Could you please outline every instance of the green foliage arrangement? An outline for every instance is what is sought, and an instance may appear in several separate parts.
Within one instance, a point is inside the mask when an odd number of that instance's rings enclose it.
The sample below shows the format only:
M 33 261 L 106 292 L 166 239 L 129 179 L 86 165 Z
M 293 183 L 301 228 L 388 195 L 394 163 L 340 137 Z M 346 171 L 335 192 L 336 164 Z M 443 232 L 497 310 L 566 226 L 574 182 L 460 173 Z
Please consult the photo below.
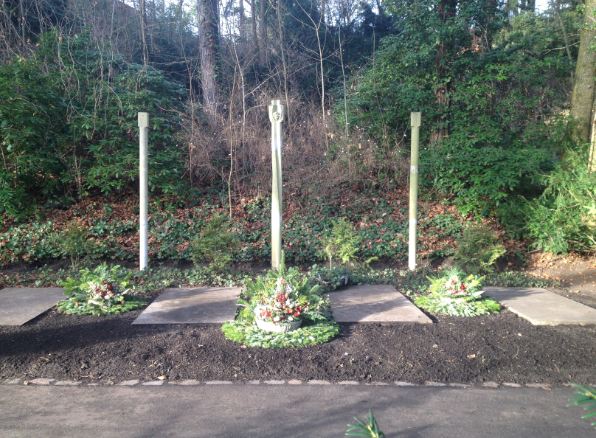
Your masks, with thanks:
M 356 232 L 353 225 L 343 217 L 334 221 L 331 229 L 323 238 L 323 251 L 329 263 L 329 267 L 333 266 L 334 261 L 338 261 L 345 266 L 355 262 L 361 241 L 360 237 Z
M 455 263 L 461 270 L 475 274 L 492 272 L 498 259 L 504 255 L 506 251 L 504 246 L 500 242 L 494 231 L 485 225 L 478 224 L 469 226 L 465 228 L 461 237 L 458 241 L 456 250 L 454 256 Z
M 297 348 L 324 343 L 334 338 L 339 332 L 339 327 L 332 319 L 330 312 L 328 299 L 321 294 L 319 286 L 310 286 L 308 278 L 295 268 L 288 268 L 283 267 L 278 270 L 273 270 L 252 280 L 247 281 L 238 302 L 240 309 L 235 321 L 223 324 L 222 330 L 227 339 L 252 347 L 275 348 Z M 263 318 L 278 323 L 284 323 L 290 319 L 302 321 L 300 328 L 283 333 L 273 333 L 260 330 L 256 324 L 256 318 Z
M 587 164 L 588 150 L 585 146 L 579 150 L 568 150 L 563 161 L 557 166 L 556 170 L 547 177 L 547 186 L 543 194 L 537 199 L 530 201 L 525 210 L 527 217 L 526 229 L 528 234 L 533 240 L 534 248 L 554 253 L 566 253 L 570 251 L 585 252 L 593 252 L 596 248 L 596 172 L 589 172 Z
M 483 298 L 483 292 L 481 289 L 483 277 L 479 277 L 474 275 L 467 275 L 455 268 L 447 271 L 438 277 L 429 277 L 430 283 L 428 294 L 415 297 L 414 301 L 416 305 L 433 314 L 468 317 L 488 314 L 500 311 L 500 305 L 495 301 L 491 299 Z
M 370 438 L 384 438 L 385 436 L 384 432 L 381 431 L 377 421 L 371 410 L 369 412 L 365 420 L 362 420 L 354 416 L 355 423 L 348 424 L 345 436 L 353 437 Z
M 106 264 L 102 264 L 91 270 L 85 268 L 80 270 L 78 276 L 68 278 L 61 283 L 67 298 L 57 304 L 58 310 L 66 314 L 83 315 L 93 315 L 97 316 L 122 313 L 136 309 L 146 304 L 143 299 L 130 295 L 129 290 L 131 275 L 123 268 L 117 265 L 110 267 Z
M 207 262 L 210 268 L 214 270 L 223 270 L 231 264 L 238 249 L 239 245 L 239 239 L 233 231 L 231 222 L 223 213 L 217 213 L 211 218 L 203 228 L 198 236 L 192 240 L 190 247 L 192 261 L 196 266 Z
M 587 413 L 582 416 L 582 419 L 587 419 L 585 420 L 591 421 L 591 425 L 596 429 L 596 387 L 593 387 L 585 385 L 573 385 L 575 392 L 571 400 L 572 405 L 582 407 Z

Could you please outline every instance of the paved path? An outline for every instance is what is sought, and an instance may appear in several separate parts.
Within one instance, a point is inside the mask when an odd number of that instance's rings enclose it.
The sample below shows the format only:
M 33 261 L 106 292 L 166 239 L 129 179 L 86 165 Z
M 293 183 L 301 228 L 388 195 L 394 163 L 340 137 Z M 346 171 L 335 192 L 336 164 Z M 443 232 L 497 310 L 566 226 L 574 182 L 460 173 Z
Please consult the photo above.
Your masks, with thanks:
M 391 285 L 360 285 L 336 292 L 330 293 L 331 307 L 335 320 L 339 322 L 400 322 L 433 323 L 426 315 Z
M 518 288 L 486 287 L 485 291 L 487 295 L 497 300 L 512 312 L 525 319 L 534 325 L 583 325 L 596 324 L 596 309 L 587 306 L 546 290 L 538 288 Z
M 587 422 L 580 419 L 581 409 L 566 406 L 571 389 L 561 388 L 548 391 L 536 389 L 462 389 L 418 387 L 346 386 L 238 385 L 139 387 L 38 387 L 3 385 L 0 389 L 0 437 L 171 437 L 310 437 L 342 437 L 346 425 L 355 415 L 363 417 L 371 407 L 388 437 L 557 437 L 582 437 L 595 436 Z
M 59 288 L 7 288 L 0 290 L 0 325 L 10 325 L 17 326 L 22 325 L 54 306 L 59 301 L 64 299 L 64 294 L 63 289 Z

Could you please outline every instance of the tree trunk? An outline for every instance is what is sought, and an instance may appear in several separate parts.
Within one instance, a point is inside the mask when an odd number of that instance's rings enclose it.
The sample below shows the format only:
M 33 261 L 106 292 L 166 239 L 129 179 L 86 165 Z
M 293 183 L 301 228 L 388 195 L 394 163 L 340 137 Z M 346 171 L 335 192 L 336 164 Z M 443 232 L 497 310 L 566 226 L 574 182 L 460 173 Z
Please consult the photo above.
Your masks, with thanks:
M 571 115 L 577 122 L 574 133 L 577 141 L 584 142 L 589 142 L 592 120 L 592 106 L 594 98 L 594 78 L 596 63 L 596 51 L 590 47 L 596 36 L 594 17 L 594 11 L 596 8 L 596 0 L 586 0 L 584 16 L 584 23 L 580 33 L 580 43 L 577 60 L 571 104 Z
M 267 54 L 268 46 L 267 35 L 266 12 L 266 0 L 259 0 L 259 63 L 264 67 L 267 63 Z
M 242 43 L 246 40 L 246 20 L 244 6 L 244 0 L 239 0 L 239 38 Z
M 143 64 L 146 68 L 148 64 L 148 53 L 146 23 L 146 7 L 145 0 L 140 0 L 139 3 L 140 27 L 142 47 Z
M 449 106 L 449 88 L 446 68 L 445 63 L 449 56 L 448 51 L 448 42 L 441 40 L 438 45 L 435 57 L 435 68 L 437 79 L 437 85 L 435 91 L 435 95 L 436 101 L 439 106 L 440 110 L 443 114 L 440 117 L 440 127 L 431 134 L 431 141 L 438 141 L 448 136 L 447 117 L 447 110 Z M 440 0 L 437 11 L 441 20 L 443 26 L 446 26 L 448 21 L 456 15 L 457 0 Z
M 257 18 L 256 1 L 254 0 L 250 0 L 251 10 L 251 14 L 252 40 L 253 40 L 255 44 L 256 54 L 260 53 L 259 47 L 259 43 L 257 31 Z
M 197 0 L 198 19 L 199 51 L 201 66 L 201 83 L 203 103 L 204 110 L 211 123 L 214 122 L 217 111 L 218 92 L 217 91 L 217 73 L 219 42 L 219 25 L 218 0 Z

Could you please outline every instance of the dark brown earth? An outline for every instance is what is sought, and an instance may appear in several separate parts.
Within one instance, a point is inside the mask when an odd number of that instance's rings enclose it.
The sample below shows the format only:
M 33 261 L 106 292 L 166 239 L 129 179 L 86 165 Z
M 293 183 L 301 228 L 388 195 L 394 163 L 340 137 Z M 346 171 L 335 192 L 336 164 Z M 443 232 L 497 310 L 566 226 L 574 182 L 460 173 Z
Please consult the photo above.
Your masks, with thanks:
M 132 379 L 151 380 L 164 377 L 172 381 L 184 379 L 212 380 L 323 379 L 334 381 L 349 380 L 384 382 L 403 381 L 422 383 L 426 381 L 472 383 L 487 381 L 503 382 L 560 384 L 569 382 L 596 383 L 596 327 L 535 327 L 506 311 L 498 315 L 474 318 L 441 318 L 433 325 L 395 324 L 343 324 L 341 336 L 328 344 L 299 350 L 272 350 L 245 348 L 226 340 L 216 325 L 131 326 L 139 311 L 118 316 L 102 317 L 82 317 L 62 315 L 53 310 L 22 327 L 0 327 L 0 379 L 46 377 L 108 383 Z
M 579 255 L 575 254 L 563 255 L 554 255 L 546 253 L 535 253 L 530 256 L 528 260 L 528 265 L 525 270 L 529 274 L 537 277 L 549 279 L 560 282 L 563 288 L 548 288 L 554 292 L 589 306 L 596 308 L 596 255 Z

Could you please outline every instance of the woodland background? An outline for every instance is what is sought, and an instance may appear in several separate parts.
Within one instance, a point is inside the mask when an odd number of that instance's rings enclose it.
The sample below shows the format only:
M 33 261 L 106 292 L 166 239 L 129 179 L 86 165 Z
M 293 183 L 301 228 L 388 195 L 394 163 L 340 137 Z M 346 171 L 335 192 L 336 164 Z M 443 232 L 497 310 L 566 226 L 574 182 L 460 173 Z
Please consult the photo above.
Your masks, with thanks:
M 71 255 L 75 244 L 77 256 L 126 260 L 135 258 L 138 155 L 137 111 L 150 112 L 151 256 L 163 260 L 191 260 L 192 242 L 216 212 L 224 212 L 242 243 L 234 258 L 237 263 L 268 259 L 268 196 L 270 188 L 270 126 L 266 108 L 272 98 L 280 98 L 286 107 L 284 158 L 285 235 L 286 257 L 297 264 L 321 260 L 320 238 L 341 216 L 359 233 L 361 258 L 392 261 L 404 259 L 406 254 L 410 111 L 421 111 L 421 254 L 435 259 L 450 256 L 470 225 L 481 221 L 491 231 L 478 241 L 479 249 L 498 239 L 515 259 L 532 250 L 593 254 L 596 247 L 596 173 L 590 171 L 589 155 L 594 99 L 594 0 L 553 0 L 540 12 L 532 0 L 375 0 L 137 0 L 0 0 L 0 264 L 43 262 Z

